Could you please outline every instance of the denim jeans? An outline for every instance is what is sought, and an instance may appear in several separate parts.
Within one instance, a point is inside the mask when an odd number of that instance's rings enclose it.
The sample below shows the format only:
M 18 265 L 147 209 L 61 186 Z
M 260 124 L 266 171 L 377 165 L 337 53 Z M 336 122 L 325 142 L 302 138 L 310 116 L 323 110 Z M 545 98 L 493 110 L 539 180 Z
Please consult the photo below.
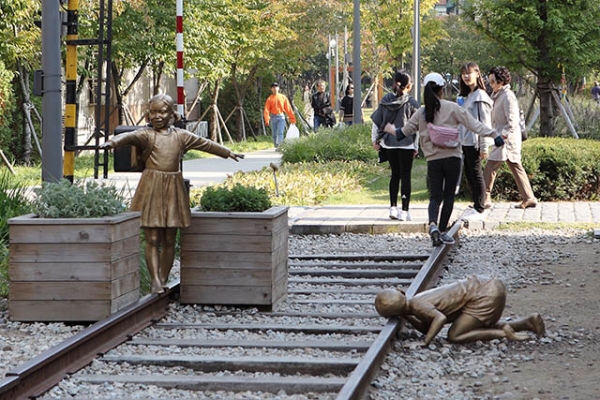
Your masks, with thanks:
M 273 142 L 276 148 L 283 142 L 283 138 L 285 126 L 285 117 L 282 115 L 271 115 L 270 120 L 270 124 L 272 132 Z

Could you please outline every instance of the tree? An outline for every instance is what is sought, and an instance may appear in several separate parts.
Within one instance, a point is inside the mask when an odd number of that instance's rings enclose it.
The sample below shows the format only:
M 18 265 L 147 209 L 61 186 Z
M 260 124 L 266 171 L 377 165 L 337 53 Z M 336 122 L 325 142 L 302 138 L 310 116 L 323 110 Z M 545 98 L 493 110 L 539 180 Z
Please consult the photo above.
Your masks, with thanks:
M 438 40 L 424 47 L 421 53 L 424 69 L 428 71 L 435 71 L 443 74 L 448 73 L 455 75 L 459 75 L 461 66 L 468 62 L 474 61 L 478 63 L 480 70 L 484 73 L 496 65 L 503 62 L 498 59 L 498 55 L 494 53 L 493 44 L 487 37 L 479 33 L 470 25 L 465 24 L 459 16 L 455 15 L 449 15 L 443 19 L 443 26 L 444 35 Z
M 21 161 L 27 164 L 31 162 L 33 123 L 31 117 L 31 112 L 33 104 L 30 98 L 29 84 L 31 71 L 38 68 L 40 64 L 40 50 L 41 30 L 34 25 L 34 20 L 40 18 L 41 7 L 40 2 L 33 0 L 0 1 L 0 59 L 4 61 L 2 76 L 0 79 L 5 81 L 9 77 L 13 77 L 12 88 L 0 83 L 3 99 L 15 102 L 11 104 L 4 104 L 3 113 L 11 112 L 13 106 L 20 111 L 19 118 L 8 118 L 1 124 L 5 127 L 20 134 L 4 136 L 1 145 L 9 147 L 12 153 Z M 9 121 L 13 122 L 8 125 Z
M 498 50 L 506 55 L 507 67 L 514 69 L 524 68 L 532 73 L 537 79 L 536 93 L 540 100 L 540 136 L 554 136 L 553 115 L 553 92 L 564 74 L 568 80 L 576 80 L 583 76 L 600 61 L 600 30 L 595 16 L 600 15 L 600 4 L 593 0 L 568 0 L 560 1 L 538 0 L 473 0 L 465 2 L 463 18 L 494 41 Z

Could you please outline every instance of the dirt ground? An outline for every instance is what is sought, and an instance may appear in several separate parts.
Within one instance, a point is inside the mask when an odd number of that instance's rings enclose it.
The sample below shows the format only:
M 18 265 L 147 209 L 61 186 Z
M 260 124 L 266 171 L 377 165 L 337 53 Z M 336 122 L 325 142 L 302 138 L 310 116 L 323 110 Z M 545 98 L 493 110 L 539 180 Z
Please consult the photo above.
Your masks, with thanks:
M 565 400 L 589 400 L 600 399 L 600 247 L 597 242 L 570 244 L 564 249 L 573 255 L 567 259 L 541 266 L 548 279 L 543 283 L 520 288 L 509 294 L 508 305 L 515 310 L 526 310 L 537 311 L 544 317 L 548 334 L 546 343 L 541 338 L 539 349 L 531 352 L 531 358 L 517 364 L 503 374 L 508 378 L 507 383 L 498 382 L 490 385 L 499 398 L 504 399 L 507 392 L 512 392 L 516 399 Z M 518 344 L 510 346 L 509 352 L 522 352 L 525 348 Z M 558 245 L 554 243 L 547 243 L 548 250 L 555 249 Z

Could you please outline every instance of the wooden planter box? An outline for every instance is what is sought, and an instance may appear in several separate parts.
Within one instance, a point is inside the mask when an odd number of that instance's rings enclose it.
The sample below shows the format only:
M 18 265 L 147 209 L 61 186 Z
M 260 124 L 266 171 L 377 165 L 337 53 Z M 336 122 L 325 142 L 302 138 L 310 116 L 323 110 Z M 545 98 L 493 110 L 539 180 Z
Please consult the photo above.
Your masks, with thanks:
M 136 212 L 127 212 L 112 217 L 94 218 L 38 218 L 33 213 L 8 220 L 10 241 L 9 252 L 9 315 L 12 320 L 21 321 L 99 321 L 139 299 L 140 265 L 140 214 Z
M 271 207 L 263 213 L 243 212 L 192 212 L 192 225 L 181 232 L 181 250 L 180 303 L 234 305 L 265 306 L 271 309 L 286 296 L 288 279 L 288 206 Z

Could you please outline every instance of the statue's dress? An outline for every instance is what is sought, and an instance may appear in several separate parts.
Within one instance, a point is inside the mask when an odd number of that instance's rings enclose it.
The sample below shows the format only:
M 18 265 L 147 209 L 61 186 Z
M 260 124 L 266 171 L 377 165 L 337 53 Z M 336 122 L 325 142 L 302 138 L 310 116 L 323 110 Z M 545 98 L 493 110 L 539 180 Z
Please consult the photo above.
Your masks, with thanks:
M 431 304 L 438 310 L 448 317 L 448 322 L 452 322 L 461 314 L 466 314 L 471 316 L 482 322 L 484 326 L 489 327 L 493 326 L 500 318 L 504 309 L 506 300 L 506 289 L 504 285 L 500 280 L 491 278 L 472 275 L 465 279 L 454 282 L 454 283 L 427 290 L 416 295 L 415 299 L 419 298 Z
M 130 132 L 114 136 L 110 141 L 114 148 L 130 145 L 142 151 L 153 145 L 152 150 L 146 160 L 145 165 L 130 207 L 132 211 L 141 211 L 141 226 L 153 228 L 180 228 L 189 226 L 191 222 L 191 216 L 189 195 L 186 189 L 180 168 L 180 159 L 186 151 L 193 149 L 204 151 L 227 159 L 231 153 L 229 149 L 207 139 L 197 136 L 190 132 L 179 128 L 171 127 L 162 131 L 157 131 L 152 128 L 143 128 Z

